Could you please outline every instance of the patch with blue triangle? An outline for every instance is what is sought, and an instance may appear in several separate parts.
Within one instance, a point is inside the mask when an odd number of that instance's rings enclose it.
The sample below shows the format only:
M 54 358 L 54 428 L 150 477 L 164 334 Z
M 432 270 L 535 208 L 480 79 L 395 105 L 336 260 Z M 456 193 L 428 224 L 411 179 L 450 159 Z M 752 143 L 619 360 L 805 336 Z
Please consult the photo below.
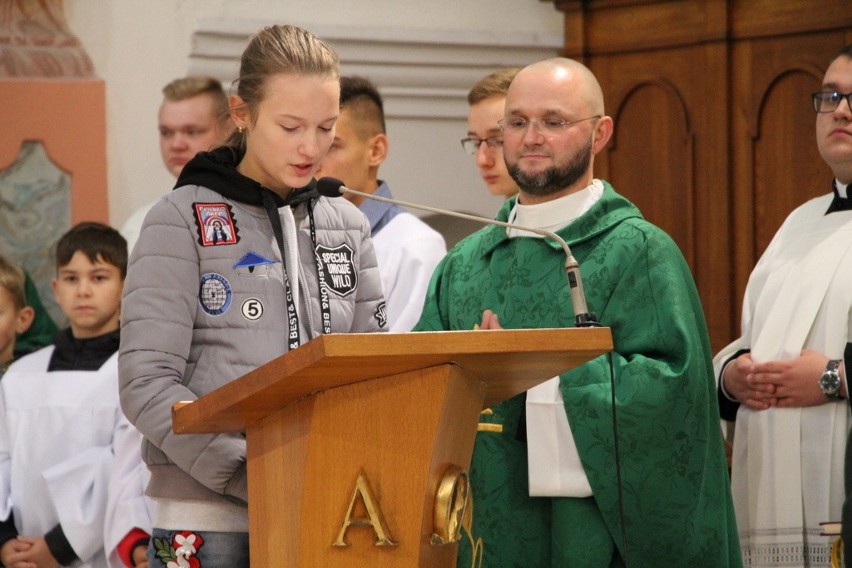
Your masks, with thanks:
M 265 277 L 269 266 L 278 262 L 278 261 L 271 259 L 252 251 L 250 251 L 241 257 L 233 266 L 238 275 L 253 277 Z

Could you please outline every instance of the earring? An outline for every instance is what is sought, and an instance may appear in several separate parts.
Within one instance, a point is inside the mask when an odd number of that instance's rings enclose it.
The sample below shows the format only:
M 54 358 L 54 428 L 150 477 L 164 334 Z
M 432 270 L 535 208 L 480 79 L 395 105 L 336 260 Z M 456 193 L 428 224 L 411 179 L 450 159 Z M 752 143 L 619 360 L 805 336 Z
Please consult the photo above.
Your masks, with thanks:
M 242 134 L 244 130 L 244 128 L 242 127 L 238 127 L 238 129 L 237 129 L 240 134 Z

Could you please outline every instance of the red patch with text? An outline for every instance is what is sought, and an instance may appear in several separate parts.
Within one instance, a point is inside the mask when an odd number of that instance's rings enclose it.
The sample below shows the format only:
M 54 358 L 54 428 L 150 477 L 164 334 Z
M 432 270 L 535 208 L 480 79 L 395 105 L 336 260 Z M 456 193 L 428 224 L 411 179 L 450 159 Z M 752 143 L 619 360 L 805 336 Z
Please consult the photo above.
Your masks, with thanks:
M 199 245 L 206 247 L 210 246 L 233 245 L 239 241 L 238 228 L 231 212 L 231 206 L 226 203 L 194 203 L 195 219 L 199 235 Z

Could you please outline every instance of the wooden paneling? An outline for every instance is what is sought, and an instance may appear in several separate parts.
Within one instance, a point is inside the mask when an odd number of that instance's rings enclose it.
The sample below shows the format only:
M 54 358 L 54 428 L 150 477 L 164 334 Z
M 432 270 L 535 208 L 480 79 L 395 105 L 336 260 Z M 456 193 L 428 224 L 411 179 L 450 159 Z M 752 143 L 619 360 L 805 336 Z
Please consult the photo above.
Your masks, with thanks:
M 811 93 L 818 89 L 821 78 L 798 71 L 790 71 L 785 73 L 769 86 L 757 113 L 758 130 L 752 141 L 753 169 L 751 173 L 753 190 L 754 212 L 754 244 L 750 252 L 753 259 L 759 257 L 764 251 L 783 220 L 792 210 L 808 199 L 827 192 L 829 188 L 830 170 L 819 156 L 814 138 L 814 116 L 803 108 Z M 812 144 L 802 144 L 806 140 L 812 140 Z
M 667 50 L 590 56 L 586 61 L 601 83 L 608 113 L 615 119 L 615 134 L 612 142 L 599 157 L 596 175 L 612 182 L 616 189 L 634 202 L 647 218 L 670 234 L 683 252 L 696 280 L 712 338 L 719 338 L 720 347 L 729 335 L 733 311 L 729 301 L 731 293 L 730 238 L 727 213 L 730 199 L 727 174 L 727 135 L 716 127 L 718 119 L 729 112 L 724 78 L 726 62 L 717 45 L 701 45 Z
M 844 32 L 825 32 L 783 37 L 734 42 L 731 47 L 732 67 L 731 89 L 732 111 L 729 123 L 732 139 L 736 141 L 730 164 L 735 201 L 732 230 L 737 246 L 734 252 L 735 275 L 733 303 L 739 311 L 750 271 L 789 212 L 809 198 L 828 192 L 832 173 L 819 155 L 815 140 L 815 114 L 811 108 L 810 94 L 818 89 L 829 60 L 845 43 Z
M 729 1 L 731 17 L 729 27 L 730 38 L 749 40 L 763 37 L 782 36 L 790 37 L 796 34 L 832 29 L 839 30 L 852 26 L 852 4 L 847 0 L 743 0 Z
M 586 31 L 586 48 L 591 52 L 600 54 L 693 45 L 708 41 L 724 39 L 726 29 L 726 2 L 719 0 L 702 2 L 693 1 L 641 2 L 626 5 L 618 3 L 604 3 L 587 12 Z
M 640 84 L 622 100 L 616 114 L 614 139 L 609 148 L 609 173 L 604 177 L 620 180 L 618 190 L 636 204 L 641 210 L 649 212 L 648 218 L 667 232 L 678 243 L 693 271 L 695 270 L 695 250 L 692 229 L 695 224 L 693 196 L 695 192 L 692 182 L 693 158 L 693 134 L 689 129 L 683 97 L 670 84 L 664 82 Z M 644 164 L 642 168 L 635 167 L 637 162 Z

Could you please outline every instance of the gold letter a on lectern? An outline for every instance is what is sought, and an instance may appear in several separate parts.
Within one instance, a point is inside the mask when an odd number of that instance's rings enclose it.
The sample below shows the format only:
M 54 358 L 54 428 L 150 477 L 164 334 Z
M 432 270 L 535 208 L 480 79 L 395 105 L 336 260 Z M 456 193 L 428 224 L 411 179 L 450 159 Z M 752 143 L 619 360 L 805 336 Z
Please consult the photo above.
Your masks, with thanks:
M 371 526 L 376 534 L 375 546 L 394 546 L 398 544 L 393 541 L 375 497 L 372 492 L 366 477 L 362 470 L 358 476 L 343 523 L 333 546 L 340 547 L 346 547 L 350 546 L 345 540 L 346 531 L 352 526 Z M 366 516 L 353 517 L 353 512 L 359 495 L 366 511 Z

